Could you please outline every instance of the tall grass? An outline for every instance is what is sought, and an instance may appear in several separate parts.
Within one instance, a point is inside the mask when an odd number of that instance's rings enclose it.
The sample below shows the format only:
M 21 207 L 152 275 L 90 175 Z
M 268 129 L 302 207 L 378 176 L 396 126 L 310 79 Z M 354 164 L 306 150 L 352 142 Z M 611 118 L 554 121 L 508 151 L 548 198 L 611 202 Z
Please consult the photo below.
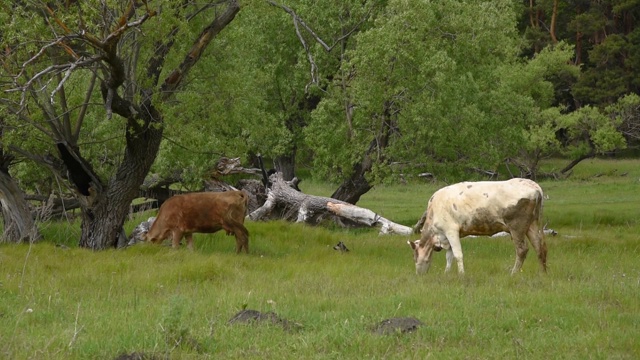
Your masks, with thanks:
M 535 255 L 531 254 L 519 275 L 508 275 L 516 255 L 509 238 L 475 238 L 463 240 L 466 275 L 443 274 L 445 258 L 437 253 L 428 275 L 416 277 L 406 236 L 378 236 L 375 230 L 349 230 L 318 228 L 283 222 L 246 222 L 251 235 L 249 255 L 236 255 L 234 239 L 221 233 L 195 235 L 195 251 L 143 244 L 120 250 L 93 252 L 77 248 L 77 223 L 48 224 L 43 242 L 33 245 L 1 245 L 0 250 L 0 359 L 111 359 L 120 354 L 137 352 L 158 358 L 185 359 L 356 359 L 495 358 L 632 359 L 640 357 L 640 230 L 639 162 L 629 162 L 629 175 L 585 176 L 561 182 L 545 181 L 541 183 L 549 197 L 545 204 L 545 221 L 560 234 L 547 238 L 549 253 L 549 274 L 541 274 Z M 390 219 L 410 226 L 418 220 L 431 193 L 443 183 L 379 187 L 363 197 L 360 204 Z M 229 325 L 227 320 L 244 308 L 269 311 L 303 326 L 298 331 L 288 331 L 276 325 Z M 371 326 L 388 317 L 410 317 L 418 318 L 425 324 L 414 333 L 382 336 L 371 333 Z M 332 187 L 309 183 L 303 191 L 328 196 Z M 341 240 L 352 250 L 342 254 L 331 248 Z M 613 164 L 608 162 L 595 167 L 594 175 Z M 129 232 L 145 214 L 127 224 Z

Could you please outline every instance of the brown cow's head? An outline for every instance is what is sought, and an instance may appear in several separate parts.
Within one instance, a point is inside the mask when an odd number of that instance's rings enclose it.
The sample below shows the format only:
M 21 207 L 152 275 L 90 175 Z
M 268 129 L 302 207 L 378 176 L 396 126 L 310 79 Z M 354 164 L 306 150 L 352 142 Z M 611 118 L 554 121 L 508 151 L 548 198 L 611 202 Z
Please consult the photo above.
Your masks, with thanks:
M 429 268 L 433 251 L 439 251 L 442 249 L 439 247 L 435 247 L 432 241 L 426 241 L 417 240 L 413 241 L 407 241 L 407 242 L 413 250 L 414 254 L 414 260 L 416 268 L 416 274 L 420 275 L 427 272 Z

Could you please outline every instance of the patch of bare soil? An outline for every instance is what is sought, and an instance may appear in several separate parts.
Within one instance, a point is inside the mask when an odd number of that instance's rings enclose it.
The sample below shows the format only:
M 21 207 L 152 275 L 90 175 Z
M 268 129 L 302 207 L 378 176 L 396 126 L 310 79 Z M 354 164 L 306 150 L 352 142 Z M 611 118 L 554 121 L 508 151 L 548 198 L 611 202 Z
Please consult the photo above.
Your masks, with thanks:
M 249 324 L 266 323 L 280 326 L 287 331 L 293 331 L 302 329 L 302 325 L 296 322 L 281 318 L 276 314 L 272 312 L 263 313 L 257 310 L 245 309 L 239 312 L 231 318 L 228 322 L 230 324 L 244 323 Z
M 424 325 L 421 321 L 412 317 L 407 317 L 405 318 L 394 318 L 386 319 L 377 324 L 372 327 L 372 332 L 381 335 L 396 334 L 403 333 L 407 333 L 415 331 L 420 326 Z
M 134 352 L 129 354 L 125 353 L 119 355 L 113 360 L 155 360 L 168 359 L 165 357 L 159 357 L 149 354 L 147 354 L 139 352 Z

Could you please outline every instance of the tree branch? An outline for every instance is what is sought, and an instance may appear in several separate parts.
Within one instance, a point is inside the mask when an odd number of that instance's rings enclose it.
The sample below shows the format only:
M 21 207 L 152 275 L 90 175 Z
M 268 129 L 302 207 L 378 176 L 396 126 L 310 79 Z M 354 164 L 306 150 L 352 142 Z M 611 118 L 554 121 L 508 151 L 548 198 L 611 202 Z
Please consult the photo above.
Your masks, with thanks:
M 75 127 L 71 134 L 74 145 L 77 142 L 83 122 L 89 103 L 91 97 L 93 93 L 93 91 L 97 77 L 97 73 L 94 69 L 91 79 L 89 83 L 89 87 L 87 90 L 84 100 L 82 104 L 77 118 Z
M 200 34 L 179 66 L 170 73 L 165 80 L 161 88 L 162 98 L 165 100 L 170 97 L 181 84 L 183 80 L 191 69 L 199 59 L 205 49 L 213 38 L 229 24 L 240 10 L 240 6 L 237 0 L 230 0 L 226 9 L 223 13 L 215 18 Z
M 295 27 L 296 34 L 302 45 L 307 55 L 307 57 L 311 66 L 311 81 L 305 88 L 306 91 L 311 84 L 318 84 L 318 69 L 313 57 L 309 49 L 310 49 L 300 31 L 299 26 L 300 25 L 312 36 L 314 40 L 324 48 L 327 52 L 331 52 L 334 47 L 353 34 L 369 17 L 371 9 L 364 16 L 351 30 L 341 36 L 330 46 L 318 36 L 295 11 L 288 7 L 277 3 L 271 0 L 266 1 L 271 5 L 280 8 L 291 16 Z

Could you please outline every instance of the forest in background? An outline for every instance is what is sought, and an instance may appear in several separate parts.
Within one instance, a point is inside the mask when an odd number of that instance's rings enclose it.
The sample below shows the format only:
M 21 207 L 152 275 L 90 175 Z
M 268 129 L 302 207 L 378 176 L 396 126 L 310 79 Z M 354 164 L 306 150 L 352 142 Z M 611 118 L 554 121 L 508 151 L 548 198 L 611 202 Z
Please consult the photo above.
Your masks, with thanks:
M 105 0 L 91 3 L 73 1 L 51 4 L 34 1 L 18 1 L 0 5 L 2 64 L 0 76 L 0 176 L 5 242 L 38 239 L 37 220 L 32 218 L 29 196 L 45 199 L 72 196 L 79 204 L 83 218 L 80 246 L 99 250 L 116 245 L 131 204 L 152 174 L 165 186 L 178 184 L 188 190 L 200 190 L 221 157 L 240 157 L 246 166 L 255 166 L 260 153 L 290 180 L 300 165 L 310 168 L 312 177 L 338 184 L 332 197 L 354 203 L 375 185 L 425 173 L 460 180 L 491 174 L 531 177 L 566 176 L 579 161 L 599 155 L 614 155 L 637 147 L 640 134 L 640 31 L 635 26 L 640 15 L 640 1 L 452 1 L 309 1 L 231 0 L 219 2 Z M 540 173 L 540 160 L 559 155 L 568 161 L 556 174 Z

